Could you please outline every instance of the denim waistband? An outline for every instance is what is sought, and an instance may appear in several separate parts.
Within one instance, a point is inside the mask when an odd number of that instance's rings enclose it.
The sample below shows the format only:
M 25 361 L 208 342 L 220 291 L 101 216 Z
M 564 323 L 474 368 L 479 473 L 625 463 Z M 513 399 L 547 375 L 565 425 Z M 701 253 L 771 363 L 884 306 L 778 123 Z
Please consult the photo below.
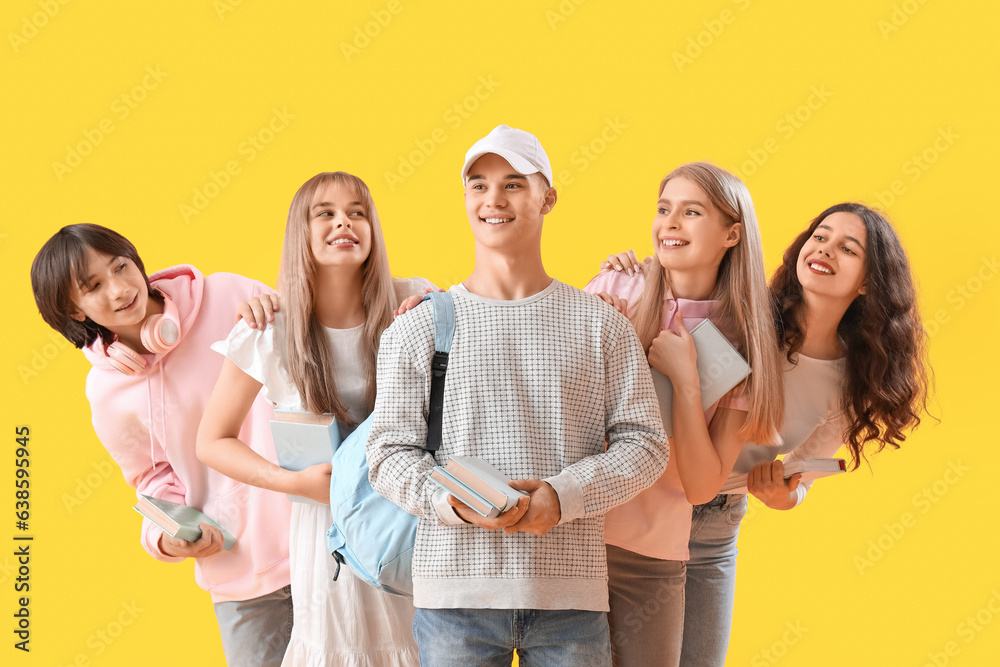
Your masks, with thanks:
M 746 498 L 746 494 L 730 494 L 720 493 L 711 500 L 700 505 L 704 507 L 711 507 L 723 509 L 733 506 L 742 501 Z

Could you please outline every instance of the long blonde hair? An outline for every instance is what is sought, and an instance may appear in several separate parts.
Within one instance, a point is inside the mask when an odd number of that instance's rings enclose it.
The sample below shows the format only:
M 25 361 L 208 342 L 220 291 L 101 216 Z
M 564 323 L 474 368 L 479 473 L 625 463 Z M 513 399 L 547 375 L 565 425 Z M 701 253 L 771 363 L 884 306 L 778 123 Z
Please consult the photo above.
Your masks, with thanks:
M 761 239 L 752 199 L 744 183 L 728 172 L 708 163 L 697 162 L 678 166 L 661 181 L 657 195 L 661 194 L 667 182 L 676 177 L 685 177 L 699 186 L 721 213 L 727 227 L 741 222 L 743 232 L 738 243 L 726 252 L 719 265 L 715 290 L 712 298 L 719 302 L 715 317 L 749 361 L 752 371 L 747 381 L 748 417 L 740 433 L 746 441 L 761 444 L 777 444 L 783 418 L 784 400 L 779 352 L 774 331 L 770 298 L 766 280 Z M 659 261 L 654 261 L 646 269 L 645 287 L 635 306 L 631 319 L 646 351 L 661 329 L 665 296 L 670 288 L 667 275 Z
M 368 257 L 361 266 L 365 317 L 362 338 L 362 356 L 366 384 L 365 409 L 369 413 L 373 409 L 376 392 L 376 357 L 382 332 L 391 324 L 395 306 L 395 293 L 380 223 L 369 189 L 360 178 L 344 172 L 323 172 L 311 178 L 299 188 L 290 205 L 281 258 L 279 285 L 286 324 L 285 357 L 290 376 L 309 410 L 314 413 L 332 413 L 341 423 L 354 424 L 337 391 L 333 373 L 333 361 L 326 334 L 314 312 L 316 293 L 316 266 L 310 244 L 309 211 L 317 192 L 329 185 L 337 185 L 351 189 L 357 194 L 371 227 L 371 247 Z

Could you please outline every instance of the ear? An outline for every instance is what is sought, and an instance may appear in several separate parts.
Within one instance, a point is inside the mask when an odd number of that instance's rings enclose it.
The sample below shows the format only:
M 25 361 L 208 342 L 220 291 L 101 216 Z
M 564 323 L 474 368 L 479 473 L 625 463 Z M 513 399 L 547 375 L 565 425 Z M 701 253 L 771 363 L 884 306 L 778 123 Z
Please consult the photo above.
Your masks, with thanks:
M 727 248 L 733 247 L 740 242 L 742 235 L 742 223 L 735 223 L 729 227 L 727 236 L 723 245 Z
M 863 282 L 858 291 L 859 295 L 863 295 L 866 294 L 867 290 L 867 283 Z
M 555 206 L 557 199 L 557 194 L 555 188 L 550 187 L 543 195 L 541 214 L 544 215 L 548 214 Z
M 87 316 L 78 310 L 74 309 L 72 312 L 68 313 L 69 317 L 79 322 L 84 322 Z

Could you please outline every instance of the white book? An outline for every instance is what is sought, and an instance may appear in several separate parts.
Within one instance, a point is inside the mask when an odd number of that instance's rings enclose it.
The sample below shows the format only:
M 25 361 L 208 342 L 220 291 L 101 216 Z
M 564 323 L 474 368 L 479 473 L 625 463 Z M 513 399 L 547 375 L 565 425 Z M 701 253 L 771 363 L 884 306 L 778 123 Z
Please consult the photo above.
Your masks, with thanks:
M 836 458 L 807 458 L 788 462 L 783 465 L 783 475 L 786 480 L 795 474 L 802 473 L 800 483 L 809 483 L 819 478 L 846 472 L 846 463 L 844 459 Z M 747 484 L 748 474 L 733 473 L 719 492 L 729 494 L 748 494 Z
M 690 330 L 697 354 L 697 367 L 703 409 L 707 409 L 747 377 L 751 371 L 749 364 L 729 341 L 708 318 L 700 322 Z M 668 436 L 673 437 L 672 414 L 673 389 L 669 378 L 650 365 L 653 381 L 660 407 L 663 423 Z
M 445 467 L 437 466 L 432 471 L 431 479 L 447 490 L 457 498 L 485 517 L 492 518 L 514 506 L 520 496 L 527 495 L 525 492 L 511 488 L 509 484 L 511 480 L 485 460 L 472 456 L 452 456 Z

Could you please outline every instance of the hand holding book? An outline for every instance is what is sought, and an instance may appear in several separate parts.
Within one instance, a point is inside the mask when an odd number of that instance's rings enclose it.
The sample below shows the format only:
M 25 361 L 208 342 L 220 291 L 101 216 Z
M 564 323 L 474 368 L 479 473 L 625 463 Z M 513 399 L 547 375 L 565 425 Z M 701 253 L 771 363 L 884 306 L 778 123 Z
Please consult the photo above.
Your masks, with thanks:
M 660 331 L 650 346 L 648 360 L 651 366 L 665 375 L 675 387 L 682 387 L 689 391 L 701 391 L 697 363 L 698 356 L 693 337 L 685 326 L 682 313 L 678 309 L 674 316 L 674 323 L 677 330 L 676 333 L 667 328 Z
M 786 479 L 782 460 L 776 460 L 770 463 L 766 462 L 754 466 L 747 475 L 747 491 L 765 503 L 764 504 L 773 509 L 789 509 L 795 505 L 796 497 L 796 490 L 802 477 L 802 473 L 795 473 Z
M 161 536 L 159 542 L 159 548 L 165 554 L 172 557 L 193 558 L 202 558 L 222 551 L 225 539 L 221 530 L 209 524 L 203 522 L 199 524 L 202 534 L 198 541 L 189 541 L 172 537 L 164 532 Z
M 819 478 L 846 472 L 846 463 L 844 459 L 836 458 L 806 458 L 786 461 L 779 460 L 757 464 L 746 474 L 733 473 L 719 492 L 724 493 L 751 493 L 773 509 L 791 509 L 798 501 L 797 489 L 800 483 L 810 483 Z
M 558 524 L 561 514 L 561 510 L 557 493 L 549 484 L 541 480 L 533 479 L 511 481 L 510 486 L 514 489 L 528 493 L 529 504 L 526 511 L 516 523 L 503 529 L 506 535 L 517 532 L 525 532 L 536 535 L 543 535 Z
M 457 514 L 466 522 L 490 530 L 504 530 L 520 521 L 527 511 L 529 506 L 530 498 L 526 495 L 519 498 L 517 504 L 495 517 L 487 517 L 473 510 L 463 502 L 453 495 L 449 495 L 447 500 Z

